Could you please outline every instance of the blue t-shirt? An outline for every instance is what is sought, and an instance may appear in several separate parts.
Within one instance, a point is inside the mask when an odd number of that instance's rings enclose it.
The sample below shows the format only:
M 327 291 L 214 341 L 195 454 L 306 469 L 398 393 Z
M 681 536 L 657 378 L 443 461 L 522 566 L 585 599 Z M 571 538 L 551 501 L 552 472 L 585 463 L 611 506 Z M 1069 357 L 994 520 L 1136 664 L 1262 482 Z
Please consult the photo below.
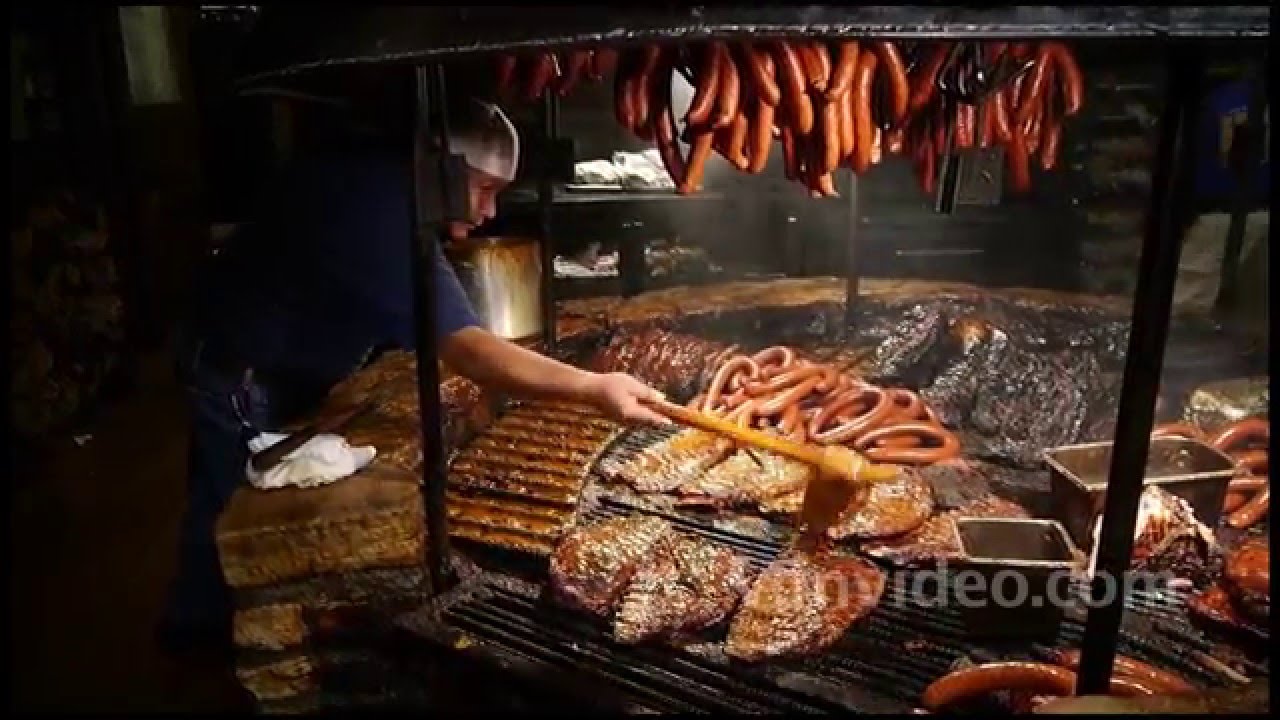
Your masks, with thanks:
M 308 380 L 325 384 L 335 382 L 355 370 L 374 347 L 415 348 L 414 310 L 410 232 L 408 159 L 391 151 L 367 150 L 336 150 L 295 161 L 266 196 L 258 221 L 236 235 L 214 261 L 199 295 L 198 320 L 208 341 L 217 344 L 257 369 L 298 374 Z M 433 239 L 437 339 L 442 339 L 464 328 L 480 324 L 454 272 Z

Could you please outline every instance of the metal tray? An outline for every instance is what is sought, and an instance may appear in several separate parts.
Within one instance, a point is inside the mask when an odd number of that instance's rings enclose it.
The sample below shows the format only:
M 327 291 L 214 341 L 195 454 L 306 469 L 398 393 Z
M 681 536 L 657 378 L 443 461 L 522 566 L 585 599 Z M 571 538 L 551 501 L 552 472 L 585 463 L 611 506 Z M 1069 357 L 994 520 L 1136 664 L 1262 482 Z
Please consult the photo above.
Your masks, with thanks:
M 1235 463 L 1230 457 L 1201 441 L 1177 437 L 1159 437 L 1151 440 L 1143 486 L 1155 485 L 1186 500 L 1199 520 L 1212 529 L 1217 527 L 1228 484 L 1235 472 Z M 1045 460 L 1050 470 L 1050 493 L 1055 519 L 1064 525 L 1076 545 L 1088 553 L 1092 548 L 1091 528 L 1104 503 L 1113 442 L 1105 441 L 1057 447 L 1045 452 Z
M 962 558 L 956 564 L 963 570 L 974 570 L 979 574 L 982 584 L 976 597 L 967 593 L 969 602 L 960 603 L 960 613 L 970 637 L 986 639 L 1027 639 L 1056 637 L 1064 615 L 1065 605 L 1052 602 L 1055 596 L 1064 596 L 1063 589 L 1081 566 L 1083 556 L 1075 547 L 1062 524 L 1054 520 L 1007 518 L 962 517 L 956 518 L 955 528 Z

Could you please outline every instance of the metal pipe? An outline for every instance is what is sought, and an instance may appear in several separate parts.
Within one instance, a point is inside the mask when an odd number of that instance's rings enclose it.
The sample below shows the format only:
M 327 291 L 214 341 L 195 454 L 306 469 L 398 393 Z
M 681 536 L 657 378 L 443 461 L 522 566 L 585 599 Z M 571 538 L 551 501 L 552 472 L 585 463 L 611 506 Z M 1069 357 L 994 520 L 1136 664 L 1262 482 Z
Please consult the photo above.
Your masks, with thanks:
M 1159 143 L 1152 178 L 1152 193 L 1147 213 L 1112 454 L 1091 592 L 1092 596 L 1083 637 L 1077 694 L 1107 694 L 1126 597 L 1125 576 L 1129 568 L 1156 401 L 1160 382 L 1179 258 L 1191 203 L 1195 152 L 1194 131 L 1201 103 L 1204 66 L 1201 49 L 1172 40 L 1168 47 L 1165 100 L 1159 126 Z
M 961 158 L 955 147 L 955 123 L 949 123 L 946 130 L 942 164 L 938 171 L 940 177 L 935 198 L 935 212 L 948 215 L 954 213 L 956 199 L 958 191 Z
M 618 250 L 619 256 L 618 265 L 620 292 L 623 297 L 633 297 L 645 291 L 648 270 L 646 258 L 647 254 L 648 238 L 643 234 L 649 232 L 642 221 L 634 220 L 624 223 L 628 231 L 619 237 Z M 636 212 L 631 207 L 627 212 Z
M 421 440 L 423 452 L 422 481 L 427 537 L 427 561 L 434 594 L 441 592 L 451 583 L 451 570 L 446 500 L 447 471 L 443 447 L 441 400 L 439 394 L 440 380 L 436 339 L 436 283 L 432 265 L 436 260 L 434 229 L 441 242 L 447 237 L 447 217 L 433 218 L 426 202 L 426 192 L 433 191 L 443 195 L 451 192 L 444 68 L 438 64 L 431 69 L 424 65 L 415 66 L 413 77 L 414 107 L 412 148 L 411 252 L 414 294 L 417 372 Z M 437 124 L 443 148 L 436 156 L 441 160 L 434 168 L 427 160 L 433 118 Z M 438 205 L 443 209 L 457 206 L 445 199 Z
M 544 162 L 538 178 L 538 200 L 540 224 L 540 260 L 542 265 L 540 284 L 544 348 L 548 355 L 554 355 L 557 349 L 556 310 L 554 288 L 554 250 L 551 231 L 554 194 L 550 164 Z M 559 135 L 559 100 L 558 93 L 547 91 L 544 97 L 543 132 L 548 150 L 554 147 Z
M 1215 305 L 1220 312 L 1234 309 L 1237 300 L 1239 263 L 1248 216 L 1255 203 L 1256 173 L 1263 163 L 1259 140 L 1263 137 L 1263 109 L 1266 104 L 1266 63 L 1265 58 L 1260 68 L 1252 67 L 1245 77 L 1249 90 L 1246 122 L 1243 128 L 1236 131 L 1229 153 L 1233 173 L 1237 180 L 1220 273 L 1220 286 Z
M 846 280 L 845 323 L 850 329 L 854 326 L 859 293 L 860 259 L 857 245 L 858 227 L 860 222 L 858 197 L 859 183 L 857 174 L 850 170 L 850 180 L 847 224 L 846 229 Z

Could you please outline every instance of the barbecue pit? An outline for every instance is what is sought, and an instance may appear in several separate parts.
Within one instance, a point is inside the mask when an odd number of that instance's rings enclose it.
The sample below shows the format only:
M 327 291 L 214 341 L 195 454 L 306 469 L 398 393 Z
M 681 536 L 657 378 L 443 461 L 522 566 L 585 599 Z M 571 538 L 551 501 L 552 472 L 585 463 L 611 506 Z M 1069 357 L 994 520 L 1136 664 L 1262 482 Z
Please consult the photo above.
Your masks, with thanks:
M 960 639 L 958 619 L 921 608 L 912 597 L 888 610 L 884 602 L 903 595 L 896 573 L 880 607 L 832 651 L 794 668 L 738 669 L 716 657 L 715 648 L 618 648 L 586 621 L 540 603 L 537 564 L 564 530 L 583 520 L 625 513 L 663 513 L 684 530 L 736 549 L 758 565 L 776 557 L 789 531 L 766 522 L 724 528 L 686 512 L 668 511 L 627 497 L 613 497 L 595 472 L 600 456 L 630 450 L 649 438 L 628 434 L 614 438 L 601 423 L 571 409 L 535 407 L 510 413 L 552 417 L 565 438 L 587 439 L 600 449 L 561 446 L 562 461 L 580 463 L 585 471 L 577 478 L 556 468 L 508 465 L 495 473 L 472 467 L 469 490 L 489 481 L 489 491 L 541 500 L 560 492 L 557 512 L 526 513 L 523 527 L 510 527 L 514 512 L 501 518 L 504 528 L 462 519 L 455 533 L 445 513 L 450 504 L 445 479 L 460 477 L 446 468 L 436 364 L 417 363 L 431 568 L 437 592 L 449 586 L 449 536 L 490 546 L 506 543 L 522 560 L 484 560 L 485 570 L 437 596 L 429 606 L 402 619 L 404 629 L 456 647 L 459 632 L 475 640 L 467 650 L 530 669 L 587 672 L 648 709 L 843 710 L 910 709 L 925 686 L 959 662 L 1025 657 L 1035 649 L 979 646 Z M 484 11 L 451 10 L 464 29 L 441 38 L 415 34 L 423 25 L 380 9 L 346 43 L 284 44 L 251 78 L 253 82 L 334 64 L 413 62 L 418 123 L 429 124 L 446 91 L 441 57 L 477 52 L 575 46 L 740 37 L 832 37 L 853 34 L 891 38 L 1105 37 L 1265 37 L 1267 17 L 1240 9 L 1157 8 L 1057 9 L 1012 12 L 921 8 L 831 9 L 798 16 L 795 10 L 760 10 L 736 16 L 729 10 L 642 13 L 619 20 L 584 11 L 570 27 L 549 29 L 530 18 L 498 22 Z M 1051 327 L 1039 327 L 1013 306 L 992 324 L 1005 340 L 978 368 L 990 377 L 1015 367 L 1045 383 L 1041 395 L 1063 401 L 1050 411 L 1076 413 L 1056 444 L 1082 440 L 1107 426 L 1106 414 L 1113 413 L 1116 444 L 1100 544 L 1099 570 L 1118 571 L 1128 566 L 1147 437 L 1150 433 L 1159 378 L 1137 360 L 1160 362 L 1168 349 L 1170 300 L 1180 227 L 1175 211 L 1186 185 L 1187 143 L 1178 140 L 1196 98 L 1202 55 L 1170 52 L 1169 111 L 1165 117 L 1133 314 L 1085 304 L 1042 302 L 1035 312 Z M 842 294 L 819 303 L 797 302 L 765 321 L 758 306 L 739 314 L 708 312 L 684 318 L 678 299 L 664 312 L 612 317 L 604 342 L 656 325 L 677 326 L 710 342 L 762 346 L 808 340 L 818 351 L 836 355 L 858 345 L 854 326 L 876 349 L 854 360 L 910 386 L 937 361 L 938 339 L 959 322 L 952 299 L 909 297 L 894 309 L 866 302 L 853 258 Z M 1126 597 L 1085 614 L 1071 613 L 1060 630 L 1062 643 L 1084 642 L 1080 690 L 1105 686 L 1115 651 L 1147 659 L 1208 687 L 1232 681 L 1202 657 L 1213 645 L 1187 629 L 1183 596 L 1170 590 Z M 1024 415 L 1023 424 L 997 428 L 977 423 L 957 428 L 994 468 L 984 476 L 993 491 L 1017 498 L 1032 509 L 1042 490 L 1031 467 L 1042 448 L 1025 446 L 1045 429 Z M 541 478 L 513 489 L 498 487 L 514 468 Z M 522 438 L 508 432 L 472 439 L 459 453 L 499 436 L 523 452 Z M 451 180 L 443 158 L 437 167 L 419 162 L 417 178 L 437 168 L 441 187 Z M 417 218 L 424 227 L 448 217 L 442 206 Z M 1047 353 L 1018 346 L 1045 339 L 1062 344 Z M 544 349 L 559 352 L 560 337 L 550 322 Z M 695 372 L 676 391 L 706 382 Z M 1124 377 L 1118 391 L 1103 378 L 1107 373 Z M 474 517 L 485 517 L 480 501 L 470 500 Z M 418 350 L 426 358 L 435 350 L 428 340 Z M 977 305 L 986 307 L 990 293 L 978 292 Z M 934 487 L 942 497 L 961 488 Z M 1085 329 L 1091 321 L 1103 324 L 1096 333 Z
M 465 469 L 450 474 L 450 509 L 457 549 L 484 569 L 419 611 L 402 616 L 397 624 L 409 634 L 548 681 L 559 677 L 567 687 L 607 687 L 624 706 L 655 711 L 816 712 L 906 712 L 917 705 L 922 689 L 958 664 L 1004 659 L 1043 660 L 1051 647 L 1076 647 L 1083 636 L 1087 591 L 1083 583 L 1073 589 L 1079 595 L 1053 639 L 976 642 L 968 637 L 958 606 L 937 607 L 937 592 L 920 592 L 912 569 L 891 568 L 887 591 L 871 617 L 857 623 L 835 647 L 815 657 L 747 666 L 724 657 L 722 628 L 683 648 L 619 646 L 606 626 L 545 597 L 546 557 L 568 528 L 640 513 L 665 518 L 681 530 L 736 552 L 759 570 L 772 561 L 795 534 L 788 522 L 752 512 L 712 512 L 678 507 L 670 496 L 640 493 L 606 479 L 600 468 L 619 463 L 677 431 L 612 427 L 588 412 L 550 403 L 516 405 L 452 455 Z M 865 299 L 867 340 L 835 324 L 825 325 L 812 319 L 842 311 L 833 303 L 788 304 L 797 282 L 779 281 L 755 289 L 778 304 L 751 308 L 716 306 L 717 287 L 685 289 L 683 301 L 705 309 L 697 318 L 657 314 L 637 319 L 645 304 L 662 308 L 662 298 L 635 298 L 626 323 L 574 341 L 588 356 L 574 359 L 585 366 L 612 344 L 648 344 L 654 323 L 662 324 L 675 344 L 691 342 L 679 331 L 694 328 L 709 358 L 748 336 L 767 346 L 753 323 L 763 321 L 789 342 L 820 357 L 843 356 L 865 372 L 876 359 L 864 349 L 922 335 L 907 319 L 938 317 L 922 308 L 966 318 L 974 305 L 1009 308 L 1005 327 L 1020 329 L 1025 345 L 1057 350 L 1038 335 L 1053 335 L 1073 313 L 1092 324 L 1098 335 L 1074 351 L 1095 356 L 1104 368 L 1115 369 L 1123 343 L 1105 340 L 1109 333 L 1124 333 L 1124 324 L 1093 303 L 1083 307 L 1066 295 L 1053 304 L 1011 291 L 956 292 L 949 298 L 902 292 Z M 1204 656 L 1220 652 L 1222 640 L 1190 623 L 1185 606 L 1186 587 L 1138 589 L 1128 597 L 1117 652 L 1181 674 L 1201 687 L 1229 687 L 1236 681 Z M 1039 510 L 1051 499 L 1047 468 L 1018 465 L 1014 455 L 975 462 L 976 474 L 930 473 L 940 512 L 989 491 Z M 513 529 L 532 507 L 550 517 L 558 491 L 527 476 L 505 475 L 509 488 L 481 487 L 472 480 L 558 464 L 579 469 L 563 476 L 582 498 L 572 511 L 560 511 L 558 523 L 532 523 Z M 707 379 L 706 365 L 697 364 L 694 381 L 662 367 L 633 367 L 680 401 Z M 1095 404 L 1086 415 L 1112 416 L 1117 398 L 1103 385 L 1091 393 Z M 1179 330 L 1172 348 L 1206 341 Z M 1107 422 L 1082 423 L 1080 433 L 1103 432 Z M 479 497 L 495 509 L 467 517 Z M 537 427 L 551 431 L 516 443 L 523 431 Z M 1252 665 L 1250 672 L 1266 672 L 1266 657 Z M 1205 381 L 1201 378 L 1179 378 L 1185 386 Z

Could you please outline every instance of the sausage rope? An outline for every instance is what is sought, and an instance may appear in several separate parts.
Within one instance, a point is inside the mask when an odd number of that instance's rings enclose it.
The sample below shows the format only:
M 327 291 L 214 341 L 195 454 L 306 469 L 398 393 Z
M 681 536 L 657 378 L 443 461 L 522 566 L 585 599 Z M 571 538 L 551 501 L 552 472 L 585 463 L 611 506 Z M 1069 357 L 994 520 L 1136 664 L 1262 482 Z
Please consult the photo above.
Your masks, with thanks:
M 726 42 L 715 39 L 678 49 L 653 45 L 617 50 L 607 47 L 498 56 L 495 81 L 500 96 L 530 103 L 551 92 L 565 98 L 583 81 L 601 81 L 613 73 L 615 118 L 626 131 L 657 146 L 679 193 L 698 192 L 712 150 L 737 170 L 757 175 L 765 170 L 775 139 L 781 146 L 784 177 L 800 183 L 812 197 L 837 197 L 833 172 L 845 165 L 862 174 L 888 155 L 901 154 L 911 158 L 924 193 L 936 191 L 938 162 L 952 135 L 955 151 L 993 147 L 1003 148 L 1010 192 L 1030 191 L 1032 158 L 1044 172 L 1057 168 L 1066 119 L 1078 114 L 1083 104 L 1083 76 L 1068 44 L 1057 41 L 1030 43 L 936 41 L 912 44 L 905 52 L 892 40 Z M 682 70 L 695 90 L 680 131 L 670 111 L 669 75 Z M 687 159 L 679 152 L 681 138 L 690 146 Z
M 710 414 L 777 432 L 800 442 L 851 445 L 890 463 L 925 465 L 944 461 L 959 455 L 959 440 L 939 422 L 936 415 L 916 393 L 904 388 L 880 388 L 833 365 L 802 360 L 789 346 L 774 346 L 749 356 L 741 354 L 725 358 L 717 367 L 707 388 L 688 406 Z

